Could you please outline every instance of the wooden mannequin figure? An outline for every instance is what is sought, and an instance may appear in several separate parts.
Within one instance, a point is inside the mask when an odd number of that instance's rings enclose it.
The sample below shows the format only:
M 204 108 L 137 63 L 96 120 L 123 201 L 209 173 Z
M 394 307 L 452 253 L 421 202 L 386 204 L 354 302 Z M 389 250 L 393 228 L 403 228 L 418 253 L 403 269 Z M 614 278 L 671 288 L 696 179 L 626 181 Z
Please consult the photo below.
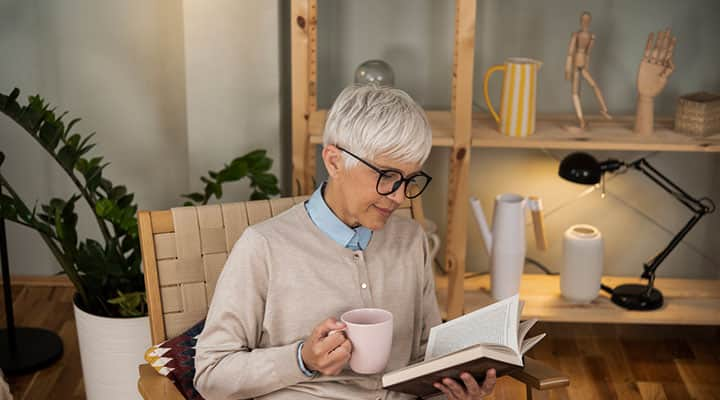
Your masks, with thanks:
M 580 19 L 581 30 L 573 33 L 570 41 L 565 68 L 565 80 L 572 80 L 572 99 L 576 114 L 581 128 L 584 129 L 587 125 L 583 116 L 582 107 L 580 100 L 580 77 L 584 78 L 593 90 L 601 108 L 600 113 L 607 119 L 613 119 L 610 115 L 602 93 L 594 80 L 588 70 L 590 55 L 596 36 L 589 31 L 591 20 L 591 16 L 589 12 L 582 12 Z

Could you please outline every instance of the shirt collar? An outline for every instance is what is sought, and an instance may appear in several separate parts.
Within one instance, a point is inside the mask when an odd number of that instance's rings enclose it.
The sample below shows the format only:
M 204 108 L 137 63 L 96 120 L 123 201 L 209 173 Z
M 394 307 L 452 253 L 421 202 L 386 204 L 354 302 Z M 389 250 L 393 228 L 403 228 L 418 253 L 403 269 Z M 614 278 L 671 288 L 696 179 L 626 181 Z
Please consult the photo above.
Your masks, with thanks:
M 351 228 L 338 218 L 329 207 L 324 199 L 323 193 L 326 183 L 325 181 L 315 191 L 310 198 L 305 204 L 306 211 L 315 225 L 322 231 L 332 239 L 344 247 L 356 250 L 363 250 L 367 248 L 372 235 L 372 231 L 364 226 L 360 226 L 356 228 Z

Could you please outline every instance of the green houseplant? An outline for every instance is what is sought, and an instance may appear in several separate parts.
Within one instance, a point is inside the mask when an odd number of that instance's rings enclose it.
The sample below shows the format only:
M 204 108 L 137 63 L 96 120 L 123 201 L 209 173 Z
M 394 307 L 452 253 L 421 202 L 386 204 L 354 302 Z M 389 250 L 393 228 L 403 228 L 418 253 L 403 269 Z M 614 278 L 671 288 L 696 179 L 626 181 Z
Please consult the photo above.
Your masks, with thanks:
M 0 111 L 23 128 L 58 164 L 80 192 L 67 199 L 53 198 L 46 204 L 31 207 L 16 191 L 0 170 L 0 216 L 38 232 L 76 289 L 76 304 L 90 314 L 109 317 L 129 317 L 146 315 L 146 305 L 136 216 L 137 208 L 133 194 L 124 186 L 114 184 L 102 174 L 108 164 L 101 156 L 91 157 L 87 156 L 95 146 L 90 140 L 94 133 L 85 136 L 72 132 L 79 119 L 72 119 L 66 124 L 63 120 L 67 112 L 58 115 L 40 96 L 30 96 L 26 105 L 18 104 L 19 90 L 15 89 L 8 95 L 0 94 Z M 272 165 L 264 150 L 256 150 L 234 160 L 219 171 L 209 171 L 209 176 L 200 178 L 205 184 L 205 191 L 185 194 L 186 205 L 205 204 L 213 197 L 222 198 L 222 184 L 248 178 L 252 189 L 251 199 L 262 199 L 279 193 L 276 176 L 268 172 Z M 74 207 L 81 198 L 89 205 L 102 235 L 102 241 L 91 239 L 80 240 L 76 230 L 78 218 Z M 7 156 L 0 150 L 0 167 Z

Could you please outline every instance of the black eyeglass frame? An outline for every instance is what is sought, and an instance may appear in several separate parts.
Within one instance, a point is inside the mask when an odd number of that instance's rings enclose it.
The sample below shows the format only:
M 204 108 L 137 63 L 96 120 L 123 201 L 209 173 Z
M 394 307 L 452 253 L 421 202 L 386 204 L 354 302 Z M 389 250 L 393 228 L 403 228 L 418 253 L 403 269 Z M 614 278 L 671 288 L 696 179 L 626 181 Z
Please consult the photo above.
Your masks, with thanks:
M 404 190 L 406 198 L 411 199 L 419 197 L 429 185 L 432 180 L 432 177 L 423 171 L 417 172 L 405 177 L 401 171 L 394 169 L 381 169 L 373 165 L 367 161 L 338 145 L 334 145 L 340 150 L 348 154 L 378 173 L 378 179 L 376 185 L 376 190 L 378 194 L 385 196 L 390 195 L 398 190 L 404 183 Z M 379 188 L 380 187 L 381 179 L 390 172 L 396 173 L 400 175 L 400 179 L 399 179 L 393 183 L 392 190 L 386 193 L 381 192 Z M 417 176 L 422 176 L 428 179 L 424 186 L 420 189 L 418 193 L 412 196 L 408 194 L 407 188 L 409 183 Z

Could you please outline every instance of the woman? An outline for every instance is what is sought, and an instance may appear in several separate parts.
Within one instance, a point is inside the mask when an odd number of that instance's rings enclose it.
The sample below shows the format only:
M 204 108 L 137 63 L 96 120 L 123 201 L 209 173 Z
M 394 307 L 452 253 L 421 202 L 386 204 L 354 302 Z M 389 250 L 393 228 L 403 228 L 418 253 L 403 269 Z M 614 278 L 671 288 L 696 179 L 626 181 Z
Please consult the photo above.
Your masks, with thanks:
M 331 330 L 343 329 L 344 324 L 334 319 L 347 310 L 366 307 L 384 308 L 394 314 L 393 347 L 386 370 L 394 370 L 422 360 L 430 329 L 441 322 L 435 295 L 432 265 L 424 232 L 415 221 L 391 215 L 406 199 L 420 195 L 432 178 L 420 170 L 431 149 L 431 131 L 423 110 L 405 93 L 396 89 L 374 86 L 354 86 L 345 89 L 336 100 L 327 117 L 322 156 L 329 177 L 304 204 L 299 204 L 279 216 L 248 228 L 234 246 L 217 284 L 204 329 L 197 342 L 195 387 L 207 399 L 261 398 L 266 399 L 400 399 L 408 396 L 382 390 L 381 375 L 359 375 L 346 368 L 352 353 L 352 344 L 344 334 L 328 335 Z M 464 387 L 450 378 L 437 385 L 451 399 L 475 399 L 490 393 L 494 387 L 495 375 L 493 370 L 481 387 L 468 373 L 463 375 Z

